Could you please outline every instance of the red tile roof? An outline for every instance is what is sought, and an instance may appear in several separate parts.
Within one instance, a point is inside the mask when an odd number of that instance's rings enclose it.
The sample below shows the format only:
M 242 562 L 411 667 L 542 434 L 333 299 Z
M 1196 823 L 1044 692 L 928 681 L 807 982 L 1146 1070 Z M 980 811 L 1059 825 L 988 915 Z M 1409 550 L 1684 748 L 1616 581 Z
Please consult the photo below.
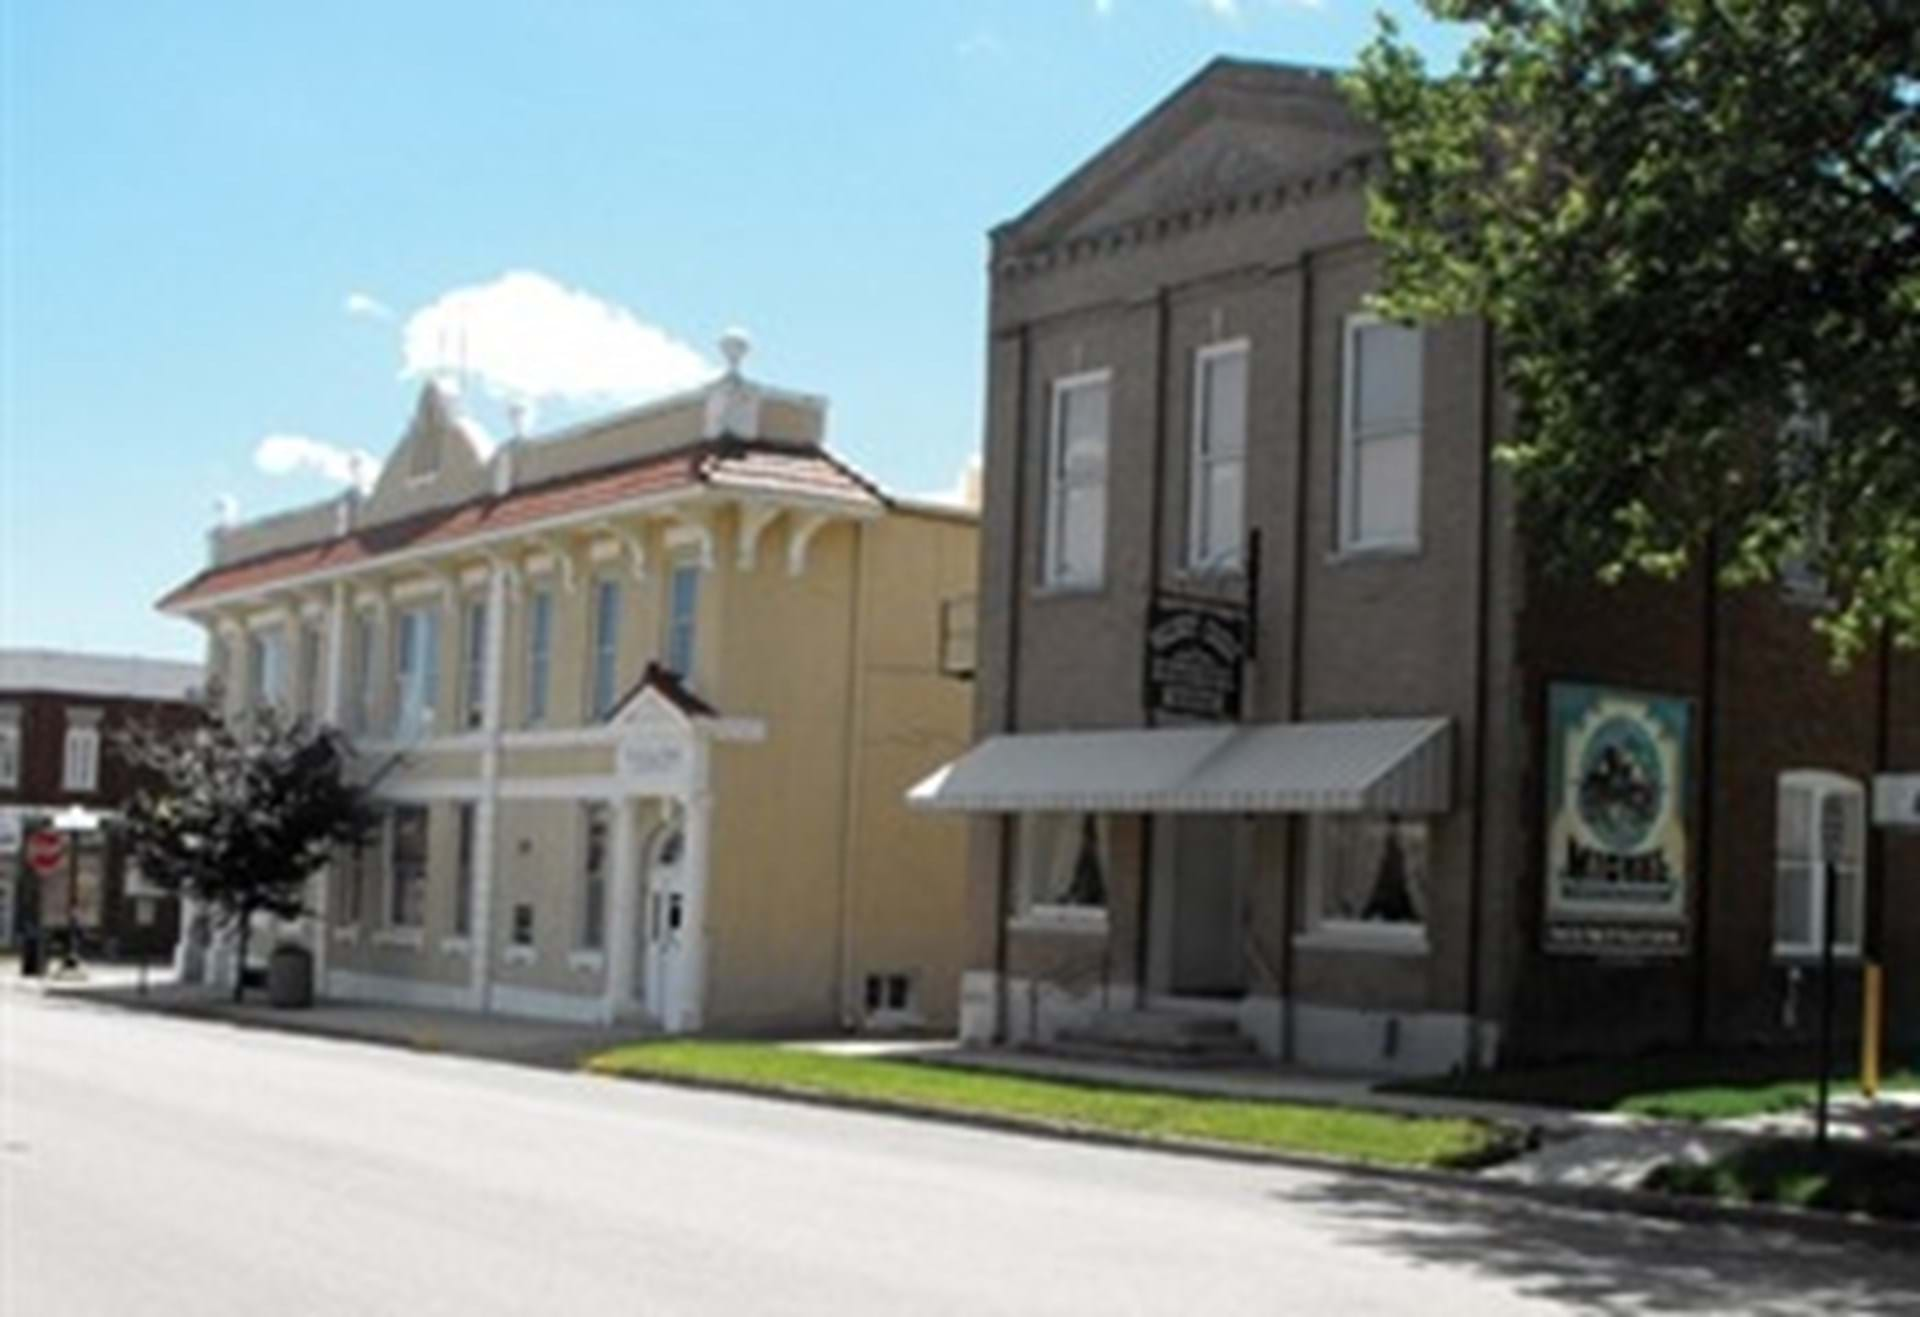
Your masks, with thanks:
M 157 606 L 165 611 L 214 597 L 256 589 L 319 572 L 344 568 L 406 550 L 456 543 L 556 519 L 650 495 L 702 485 L 740 491 L 812 496 L 872 507 L 886 502 L 883 493 L 870 481 L 822 449 L 724 439 L 570 475 L 512 491 L 501 497 L 488 496 L 403 519 L 205 569 L 161 598 Z

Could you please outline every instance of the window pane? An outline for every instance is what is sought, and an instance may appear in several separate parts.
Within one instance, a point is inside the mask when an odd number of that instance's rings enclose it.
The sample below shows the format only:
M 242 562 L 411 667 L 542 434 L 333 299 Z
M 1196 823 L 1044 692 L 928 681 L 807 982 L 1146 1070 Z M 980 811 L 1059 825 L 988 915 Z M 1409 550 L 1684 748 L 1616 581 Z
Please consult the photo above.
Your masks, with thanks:
M 1103 380 L 1079 385 L 1056 393 L 1052 422 L 1047 501 L 1048 516 L 1046 573 L 1049 580 L 1086 584 L 1099 581 L 1103 563 L 1108 408 L 1107 385 Z
M 1853 865 L 1843 865 L 1837 869 L 1835 934 L 1839 949 L 1857 951 L 1861 944 L 1864 887 L 1862 869 Z
M 1069 490 L 1064 503 L 1062 539 L 1060 554 L 1060 574 L 1065 579 L 1082 582 L 1092 582 L 1100 579 L 1104 555 L 1104 521 L 1105 499 L 1104 488 L 1092 487 Z
M 1360 543 L 1406 543 L 1418 538 L 1419 440 L 1416 434 L 1367 440 L 1355 444 L 1355 527 Z
M 1353 336 L 1355 393 L 1352 403 L 1351 422 L 1361 434 L 1386 429 L 1418 429 L 1420 419 L 1421 397 L 1421 331 L 1397 325 L 1379 324 L 1360 327 Z
M 1062 433 L 1066 448 L 1070 450 L 1091 441 L 1104 448 L 1108 429 L 1108 389 L 1104 380 L 1077 386 L 1061 394 L 1061 404 L 1064 410 Z
M 1775 901 L 1775 940 L 1779 945 L 1802 947 L 1811 945 L 1814 940 L 1814 913 L 1815 883 L 1813 865 L 1804 862 L 1786 861 L 1777 865 Z
M 544 590 L 533 594 L 529 626 L 529 651 L 527 717 L 529 722 L 542 722 L 547 715 L 552 615 L 552 596 Z
M 1025 906 L 1077 906 L 1103 909 L 1106 904 L 1109 871 L 1105 830 L 1097 816 L 1074 814 L 1031 814 L 1022 819 Z
M 1247 408 L 1247 355 L 1243 350 L 1204 358 L 1205 381 L 1202 394 L 1205 413 L 1202 433 L 1204 451 L 1210 455 L 1231 455 L 1243 452 L 1245 447 Z
M 1211 463 L 1206 473 L 1203 531 L 1199 547 L 1202 565 L 1237 566 L 1240 562 L 1244 533 L 1243 461 L 1237 460 L 1221 460 Z
M 1811 790 L 1799 786 L 1783 784 L 1777 794 L 1776 848 L 1778 857 L 1784 859 L 1806 860 L 1813 858 L 1813 810 L 1816 797 Z
M 1423 923 L 1429 859 L 1427 826 L 1423 823 L 1367 818 L 1336 819 L 1323 817 L 1315 821 L 1317 841 L 1315 860 L 1320 901 L 1319 918 L 1324 921 L 1372 923 L 1415 926 Z

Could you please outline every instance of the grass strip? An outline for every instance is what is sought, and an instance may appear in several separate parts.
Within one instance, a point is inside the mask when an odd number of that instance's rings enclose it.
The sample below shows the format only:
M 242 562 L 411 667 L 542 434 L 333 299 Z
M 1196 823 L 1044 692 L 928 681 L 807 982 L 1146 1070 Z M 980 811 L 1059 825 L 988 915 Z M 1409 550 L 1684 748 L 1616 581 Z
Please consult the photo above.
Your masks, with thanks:
M 1806 1140 L 1771 1140 L 1752 1144 L 1708 1163 L 1669 1163 L 1653 1170 L 1644 1187 L 1681 1196 L 1704 1197 L 1733 1203 L 1762 1203 L 1920 1223 L 1920 1151 L 1895 1149 L 1853 1142 L 1836 1142 L 1824 1151 Z
M 1105 1133 L 1155 1140 L 1226 1145 L 1406 1167 L 1457 1167 L 1484 1164 L 1506 1153 L 1509 1140 L 1496 1127 L 1472 1120 L 1413 1117 L 1308 1105 L 1210 1097 L 987 1073 L 909 1061 L 838 1056 L 770 1044 L 667 1041 L 622 1046 L 592 1058 L 586 1068 L 601 1074 L 691 1080 L 881 1104 L 903 1110 L 994 1117 L 1052 1128 Z
M 1595 1061 L 1504 1070 L 1397 1083 L 1389 1091 L 1700 1121 L 1733 1119 L 1801 1110 L 1813 1104 L 1818 1060 L 1806 1053 L 1756 1051 L 1665 1053 Z M 1920 1089 L 1920 1063 L 1892 1066 L 1882 1085 L 1888 1091 Z M 1858 1095 L 1857 1077 L 1842 1074 L 1835 1079 L 1834 1092 L 1839 1098 Z

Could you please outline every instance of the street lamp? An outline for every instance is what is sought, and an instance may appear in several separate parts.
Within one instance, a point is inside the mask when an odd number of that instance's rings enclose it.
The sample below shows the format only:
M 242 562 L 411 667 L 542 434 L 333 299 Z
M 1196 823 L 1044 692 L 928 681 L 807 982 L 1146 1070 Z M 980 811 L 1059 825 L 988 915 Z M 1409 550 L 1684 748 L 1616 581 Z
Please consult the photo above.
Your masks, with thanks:
M 67 937 L 62 969 L 75 970 L 79 969 L 78 946 L 79 931 L 77 879 L 81 835 L 98 832 L 102 817 L 98 812 L 75 805 L 62 810 L 54 815 L 51 825 L 57 830 L 71 835 L 68 847 Z

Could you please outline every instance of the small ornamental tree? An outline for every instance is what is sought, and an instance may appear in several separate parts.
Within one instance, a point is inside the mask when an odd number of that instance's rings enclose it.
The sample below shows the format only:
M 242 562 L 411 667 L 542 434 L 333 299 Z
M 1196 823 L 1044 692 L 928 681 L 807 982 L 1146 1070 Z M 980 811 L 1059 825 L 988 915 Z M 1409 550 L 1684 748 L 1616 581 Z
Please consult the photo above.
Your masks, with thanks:
M 142 783 L 125 809 L 124 831 L 130 854 L 147 878 L 162 889 L 205 903 L 219 920 L 236 929 L 239 941 L 234 1000 L 242 999 L 252 917 L 261 911 L 289 919 L 305 914 L 305 881 L 341 847 L 362 845 L 375 819 L 363 787 L 348 780 L 345 770 L 351 751 L 342 732 L 263 706 L 238 717 L 225 717 L 211 708 L 201 724 L 178 732 L 136 727 L 121 738 L 120 750 Z
M 1388 139 L 1388 166 L 1371 199 L 1371 227 L 1385 254 L 1384 312 L 1404 318 L 1482 315 L 1496 328 L 1504 386 L 1518 406 L 1506 449 L 1531 547 L 1546 566 L 1577 578 L 1612 580 L 1636 571 L 1668 576 L 1703 563 L 1734 584 L 1797 576 L 1830 606 L 1814 615 L 1838 659 L 1849 659 L 1881 635 L 1920 645 L 1920 4 L 1913 0 L 1422 0 L 1431 15 L 1474 25 L 1459 66 L 1437 78 L 1390 22 L 1364 55 L 1349 89 Z

